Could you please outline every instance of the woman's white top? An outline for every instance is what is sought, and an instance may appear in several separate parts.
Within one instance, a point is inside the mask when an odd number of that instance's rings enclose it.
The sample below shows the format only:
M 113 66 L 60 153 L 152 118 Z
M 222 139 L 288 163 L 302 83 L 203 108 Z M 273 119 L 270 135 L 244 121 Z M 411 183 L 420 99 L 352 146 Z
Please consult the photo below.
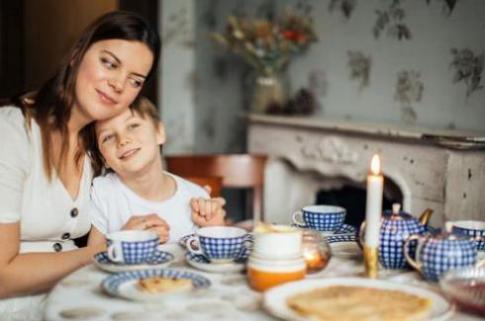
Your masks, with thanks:
M 87 212 L 89 208 L 89 190 L 92 179 L 92 170 L 87 156 L 84 160 L 83 172 L 79 191 L 76 200 L 72 198 L 58 177 L 54 176 L 50 182 L 45 175 L 43 162 L 41 132 L 35 120 L 30 121 L 30 129 L 26 124 L 24 116 L 18 107 L 0 107 L 0 224 L 20 222 L 20 253 L 31 252 L 55 252 L 76 249 L 72 240 L 89 232 L 90 222 Z M 22 319 L 23 306 L 31 299 L 31 303 L 40 301 L 39 295 L 29 297 L 0 300 L 0 316 L 11 314 L 11 319 Z
M 122 182 L 120 178 L 114 173 L 110 173 L 104 176 L 94 178 L 91 194 L 93 208 L 90 212 L 92 223 L 101 233 L 106 234 L 120 230 L 125 223 L 134 215 L 145 215 L 154 213 L 167 222 L 170 227 L 168 242 L 178 242 L 181 237 L 194 233 L 197 229 L 191 218 L 191 212 L 190 199 L 199 197 L 206 198 L 210 198 L 209 194 L 201 187 L 178 176 L 165 172 L 174 179 L 176 186 L 176 191 L 169 199 L 162 201 L 152 201 L 144 199 L 138 195 Z

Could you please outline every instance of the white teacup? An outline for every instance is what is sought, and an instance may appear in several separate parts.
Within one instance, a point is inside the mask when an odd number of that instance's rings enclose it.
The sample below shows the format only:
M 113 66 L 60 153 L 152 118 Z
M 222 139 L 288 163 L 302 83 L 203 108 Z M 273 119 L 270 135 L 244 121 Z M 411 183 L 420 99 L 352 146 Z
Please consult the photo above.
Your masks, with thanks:
M 253 234 L 254 242 L 252 252 L 252 256 L 268 259 L 291 259 L 301 257 L 302 253 L 302 234 L 301 230 L 285 225 L 271 225 L 262 229 L 256 228 Z
M 156 252 L 160 242 L 158 234 L 149 231 L 131 230 L 125 230 L 108 234 L 106 237 L 108 247 L 107 248 L 107 254 L 110 260 L 117 263 L 134 264 L 144 263 L 151 259 Z

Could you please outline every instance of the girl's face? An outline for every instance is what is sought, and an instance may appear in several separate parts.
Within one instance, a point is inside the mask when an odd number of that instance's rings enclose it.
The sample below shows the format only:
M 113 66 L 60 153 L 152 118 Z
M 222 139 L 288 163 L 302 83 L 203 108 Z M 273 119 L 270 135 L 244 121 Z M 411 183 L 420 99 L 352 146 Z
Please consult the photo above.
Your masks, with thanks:
M 105 161 L 107 166 L 114 170 L 121 178 L 130 177 L 142 173 L 153 166 L 159 170 L 161 169 L 161 164 L 157 161 L 161 159 L 159 146 L 165 142 L 165 137 L 163 125 L 159 122 L 156 126 L 149 116 L 142 117 L 136 112 L 127 109 L 120 114 L 114 117 L 104 121 L 100 121 L 96 123 L 96 135 L 99 149 Z
M 76 79 L 74 108 L 75 114 L 79 114 L 85 122 L 107 119 L 116 115 L 129 106 L 139 93 L 152 66 L 154 57 L 149 48 L 143 42 L 115 39 L 97 41 L 89 47 L 81 61 Z

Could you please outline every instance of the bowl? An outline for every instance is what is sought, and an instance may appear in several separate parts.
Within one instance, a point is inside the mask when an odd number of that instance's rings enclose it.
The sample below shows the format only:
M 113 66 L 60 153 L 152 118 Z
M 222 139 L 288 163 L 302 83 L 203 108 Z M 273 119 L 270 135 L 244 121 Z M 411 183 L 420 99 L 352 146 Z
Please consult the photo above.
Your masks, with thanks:
M 476 313 L 483 316 L 485 313 L 485 267 L 469 267 L 449 271 L 441 277 L 439 282 L 441 288 L 447 297 L 453 301 L 464 310 Z

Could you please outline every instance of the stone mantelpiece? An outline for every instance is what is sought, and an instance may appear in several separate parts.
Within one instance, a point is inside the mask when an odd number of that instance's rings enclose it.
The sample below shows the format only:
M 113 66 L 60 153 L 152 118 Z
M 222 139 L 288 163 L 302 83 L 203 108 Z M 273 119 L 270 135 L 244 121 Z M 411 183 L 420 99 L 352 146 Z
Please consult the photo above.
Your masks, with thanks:
M 403 206 L 405 210 L 417 215 L 427 208 L 432 208 L 435 212 L 431 222 L 435 226 L 442 226 L 445 220 L 466 219 L 478 219 L 485 220 L 485 197 L 482 196 L 485 189 L 485 133 L 408 128 L 395 126 L 331 121 L 313 118 L 258 115 L 249 115 L 249 153 L 267 153 L 270 157 L 266 173 L 265 192 L 265 216 L 269 222 L 289 223 L 292 212 L 315 201 L 316 192 L 321 189 L 333 189 L 349 183 L 364 186 L 370 160 L 373 154 L 377 153 L 381 155 L 384 175 L 399 187 L 403 195 Z

